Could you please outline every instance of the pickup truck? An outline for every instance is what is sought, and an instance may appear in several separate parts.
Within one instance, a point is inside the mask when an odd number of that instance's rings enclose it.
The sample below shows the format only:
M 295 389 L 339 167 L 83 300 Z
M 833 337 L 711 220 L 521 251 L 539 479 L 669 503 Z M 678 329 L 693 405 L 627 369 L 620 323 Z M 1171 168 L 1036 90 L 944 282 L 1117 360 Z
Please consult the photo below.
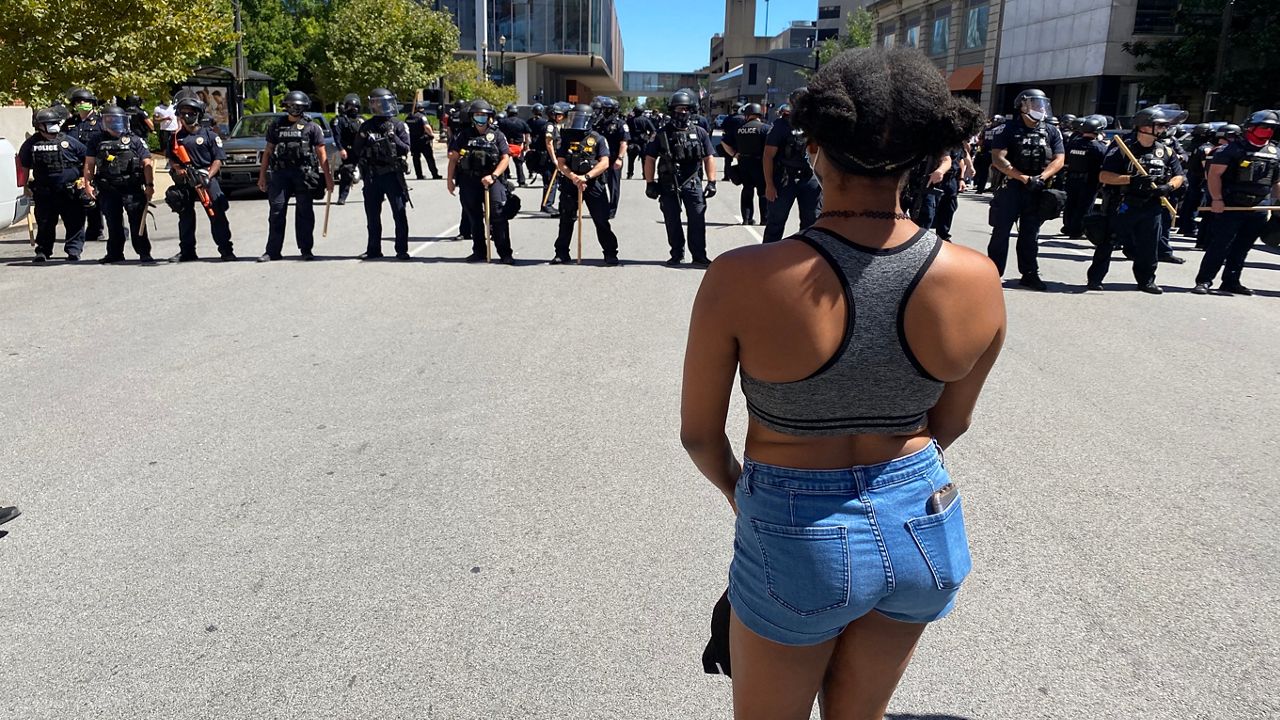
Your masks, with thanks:
M 0 229 L 7 228 L 25 218 L 29 210 L 30 200 L 23 195 L 24 178 L 18 166 L 17 157 L 17 148 L 6 138 L 0 136 Z
M 219 183 L 225 193 L 256 187 L 262 154 L 266 146 L 266 132 L 268 127 L 282 117 L 283 112 L 248 114 L 237 122 L 228 139 L 224 140 L 223 147 L 226 158 L 218 177 Z M 329 123 L 320 113 L 307 113 L 308 117 L 319 123 L 324 133 L 326 151 L 331 169 L 335 174 L 341 163 L 340 155 L 333 139 Z M 318 199 L 324 197 L 324 191 L 322 187 L 314 196 Z

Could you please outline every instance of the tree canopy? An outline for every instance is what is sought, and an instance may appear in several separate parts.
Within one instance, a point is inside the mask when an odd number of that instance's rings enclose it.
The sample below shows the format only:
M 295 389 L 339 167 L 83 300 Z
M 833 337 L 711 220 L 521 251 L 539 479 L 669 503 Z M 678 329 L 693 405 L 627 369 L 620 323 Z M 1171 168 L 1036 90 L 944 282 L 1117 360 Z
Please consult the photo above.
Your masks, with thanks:
M 820 43 L 817 50 L 819 64 L 825 64 L 841 52 L 847 49 L 867 47 L 871 46 L 874 32 L 874 16 L 864 8 L 859 8 L 847 14 L 845 31 L 837 37 L 828 38 Z
M 227 2 L 185 4 L 180 10 L 167 0 L 117 0 L 113 2 L 68 3 L 45 0 L 6 0 L 0 35 L 0 91 L 0 101 L 20 100 L 32 106 L 46 105 L 72 87 L 86 87 L 101 98 L 136 93 L 147 97 L 167 92 L 171 85 L 183 80 L 208 57 L 213 46 L 232 37 L 232 19 Z
M 510 85 L 500 86 L 487 79 L 477 79 L 477 63 L 469 58 L 450 61 L 443 73 L 445 86 L 453 100 L 468 101 L 476 99 L 484 99 L 496 108 L 503 107 L 507 104 L 516 102 L 518 95 L 515 87 Z
M 337 0 L 324 26 L 322 61 L 315 70 L 316 86 L 326 98 L 337 98 L 348 92 L 363 93 L 374 87 L 386 87 L 402 98 L 408 97 L 440 76 L 458 46 L 459 32 L 448 13 L 433 10 L 413 0 Z
M 1228 0 L 1183 0 L 1174 16 L 1179 32 L 1178 37 L 1154 41 L 1127 42 L 1123 48 L 1138 59 L 1137 68 L 1141 71 L 1154 71 L 1156 75 L 1142 80 L 1143 91 L 1147 96 L 1175 99 L 1201 99 L 1205 91 L 1214 87 L 1224 9 Z M 1213 104 L 1222 111 L 1236 104 L 1255 109 L 1280 105 L 1280 54 L 1274 51 L 1280 44 L 1280 4 L 1273 0 L 1235 0 L 1219 100 Z

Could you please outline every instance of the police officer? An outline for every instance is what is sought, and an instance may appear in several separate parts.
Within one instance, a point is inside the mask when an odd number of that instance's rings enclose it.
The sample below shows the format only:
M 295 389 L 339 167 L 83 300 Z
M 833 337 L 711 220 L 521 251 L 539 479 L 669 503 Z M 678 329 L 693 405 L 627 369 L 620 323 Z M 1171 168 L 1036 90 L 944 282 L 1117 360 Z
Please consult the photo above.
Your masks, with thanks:
M 627 120 L 628 130 L 631 139 L 627 147 L 627 179 L 632 179 L 634 175 L 634 167 L 636 160 L 642 158 L 644 149 L 654 136 L 655 128 L 652 121 L 646 116 L 640 107 L 634 107 L 631 117 Z M 641 167 L 643 175 L 643 160 L 641 160 Z
M 1206 294 L 1219 271 L 1225 265 L 1220 291 L 1233 294 L 1252 295 L 1252 291 L 1241 283 L 1241 275 L 1248 253 L 1263 231 L 1266 221 L 1266 212 L 1224 212 L 1225 207 L 1253 207 L 1270 198 L 1272 205 L 1280 196 L 1280 150 L 1274 140 L 1276 131 L 1280 126 L 1280 114 L 1273 110 L 1262 110 L 1252 114 L 1243 127 L 1243 136 L 1215 152 L 1210 159 L 1206 182 L 1213 219 L 1210 227 L 1209 246 L 1202 260 L 1193 293 Z
M 962 146 L 953 149 L 944 155 L 927 178 L 921 222 L 921 227 L 934 229 L 939 238 L 945 241 L 951 241 L 951 228 L 958 205 L 958 194 L 962 191 L 964 184 L 962 177 L 967 163 L 966 151 Z
M 1207 184 L 1207 174 L 1213 155 L 1230 145 L 1242 136 L 1243 132 L 1239 126 L 1234 124 L 1227 124 L 1218 128 L 1214 135 L 1216 145 L 1205 153 L 1205 169 L 1206 175 L 1205 186 L 1202 198 L 1202 203 L 1207 205 L 1210 201 Z M 1211 227 L 1215 219 L 1222 216 L 1222 214 L 1206 213 L 1201 214 L 1197 230 L 1196 249 L 1207 250 L 1212 236 Z
M 394 94 L 385 88 L 374 88 L 366 99 L 372 116 L 362 124 L 356 138 L 354 152 L 360 167 L 364 205 L 368 232 L 367 247 L 361 258 L 366 260 L 382 258 L 382 205 L 384 198 L 391 210 L 395 228 L 394 246 L 397 259 L 409 260 L 407 214 L 408 190 L 404 179 L 407 163 L 406 159 L 411 150 L 407 126 L 395 117 L 399 110 L 399 103 Z
M 486 262 L 485 220 L 488 220 L 490 233 L 502 264 L 514 265 L 507 220 L 504 211 L 507 189 L 502 177 L 510 162 L 510 153 L 505 135 L 494 126 L 495 111 L 486 100 L 474 100 L 466 112 L 471 124 L 459 128 L 450 148 L 446 183 L 450 194 L 459 194 L 464 212 L 469 216 L 472 233 L 472 252 L 466 262 Z M 489 217 L 485 216 L 485 195 L 489 198 Z
M 596 229 L 597 237 L 603 251 L 605 266 L 619 266 L 617 238 L 611 229 L 609 201 L 605 179 L 613 158 L 608 143 L 603 135 L 592 129 L 592 110 L 587 104 L 574 107 L 561 131 L 555 159 L 560 172 L 560 216 L 553 265 L 570 262 L 570 244 L 577 214 L 576 204 L 580 193 Z
M 596 120 L 595 130 L 606 139 L 612 155 L 605 179 L 609 195 L 609 218 L 615 217 L 619 203 L 623 161 L 627 155 L 631 140 L 626 123 L 619 116 L 619 103 L 613 97 L 597 97 L 601 114 Z
M 1009 179 L 1009 183 L 995 194 L 990 211 L 990 219 L 993 230 L 987 252 L 1002 276 L 1006 265 L 1009 241 L 1014 223 L 1018 223 L 1017 259 L 1020 276 L 1019 285 L 1042 292 L 1048 288 L 1039 276 L 1038 255 L 1039 230 L 1042 224 L 1040 209 L 1041 196 L 1050 180 L 1063 167 L 1065 154 L 1061 135 L 1057 128 L 1045 122 L 1052 116 L 1049 98 L 1040 90 L 1033 89 L 1020 92 L 1015 102 L 1016 115 L 1005 123 L 992 141 L 992 166 Z
M 225 158 L 221 138 L 211 128 L 200 123 L 206 106 L 195 95 L 187 94 L 175 101 L 175 109 L 179 122 L 179 128 L 166 152 L 174 184 L 166 193 L 166 202 L 178 215 L 179 253 L 170 258 L 170 262 L 184 262 L 197 260 L 195 229 L 195 205 L 200 202 L 203 211 L 209 218 L 212 237 L 218 249 L 221 260 L 232 261 L 236 259 L 233 249 L 232 236 L 226 214 L 229 204 L 219 185 L 217 178 Z M 205 189 L 209 203 L 205 209 L 198 190 L 201 186 Z M 190 164 L 182 163 L 178 147 L 190 159 Z
M 364 120 L 360 113 L 360 97 L 352 93 L 345 96 L 341 104 L 340 113 L 332 122 L 333 136 L 341 157 L 341 164 L 338 170 L 338 185 L 339 193 L 337 204 L 344 205 L 358 173 L 358 166 L 354 152 L 355 141 Z
M 1162 228 L 1168 217 L 1160 200 L 1169 198 L 1185 180 L 1178 156 L 1161 141 L 1167 132 L 1172 117 L 1159 107 L 1149 107 L 1139 111 L 1133 118 L 1134 131 L 1123 139 L 1146 173 L 1139 172 L 1117 144 L 1107 150 L 1098 177 L 1108 190 L 1105 205 L 1111 232 L 1095 247 L 1094 257 L 1087 274 L 1088 289 L 1103 290 L 1102 282 L 1108 272 L 1113 250 L 1111 237 L 1115 237 L 1130 254 L 1134 277 L 1141 291 L 1158 295 L 1164 292 L 1155 282 Z
M 743 225 L 756 225 L 753 209 L 753 202 L 758 202 L 760 214 L 760 225 L 767 222 L 768 205 L 763 165 L 764 148 L 771 126 L 762 120 L 763 110 L 758 103 L 750 103 L 742 110 L 746 120 L 737 129 L 733 136 L 722 136 L 721 144 L 726 154 L 738 163 L 738 178 L 741 184 L 740 207 Z
M 737 175 L 738 170 L 733 168 L 734 159 L 723 142 L 723 138 L 736 138 L 737 130 L 746 122 L 746 118 L 742 113 L 742 109 L 747 107 L 746 103 L 733 106 L 731 114 L 721 123 L 722 142 L 716 146 L 716 153 L 724 159 L 724 180 L 727 182 Z
M 83 88 L 73 88 L 69 94 L 69 103 L 72 113 L 63 126 L 63 131 L 78 140 L 85 146 L 88 153 L 92 154 L 95 150 L 95 144 L 102 139 L 100 116 L 95 109 L 98 102 L 93 93 Z M 102 239 L 103 220 L 101 210 L 93 203 L 87 203 L 86 208 L 86 220 L 85 241 L 96 242 Z
M 522 157 L 524 152 L 529 146 L 532 130 L 526 122 L 519 117 L 518 108 L 515 104 L 508 104 L 505 111 L 505 117 L 498 120 L 497 127 L 507 139 L 511 158 L 509 166 L 515 166 L 518 185 L 522 187 L 526 186 L 525 171 L 525 165 Z
M 1092 115 L 1077 120 L 1078 131 L 1066 145 L 1065 171 L 1066 175 L 1065 189 L 1067 197 L 1063 212 L 1064 223 L 1061 232 L 1070 238 L 1077 239 L 1084 236 L 1084 217 L 1093 206 L 1100 190 L 1099 174 L 1108 149 L 1107 143 L 1098 138 L 1106 124 L 1105 117 Z
M 1188 151 L 1189 155 L 1185 169 L 1187 178 L 1186 191 L 1179 207 L 1178 228 L 1180 234 L 1193 238 L 1197 237 L 1196 216 L 1204 198 L 1204 189 L 1207 157 L 1215 145 L 1213 128 L 1207 123 L 1202 123 L 1195 126 L 1190 134 Z
M 36 133 L 27 139 L 20 148 L 18 158 L 22 168 L 30 171 L 31 177 L 25 184 L 24 193 L 33 198 L 37 230 L 34 263 L 44 263 L 52 255 L 58 221 L 62 221 L 65 231 L 65 249 L 68 262 L 79 261 L 84 243 L 85 208 L 80 196 L 81 172 L 86 156 L 86 148 L 80 141 L 62 131 L 62 119 L 54 109 L 44 109 L 36 112 L 33 122 Z
M 314 223 L 313 193 L 320 188 L 322 177 L 325 189 L 331 193 L 333 186 L 322 127 L 305 115 L 311 104 L 310 96 L 300 91 L 290 91 L 281 102 L 286 113 L 268 127 L 258 181 L 258 188 L 267 194 L 269 205 L 269 231 L 265 252 L 258 260 L 262 262 L 281 259 L 289 200 L 293 198 L 296 209 L 295 238 L 303 260 L 313 260 Z
M 767 137 L 762 161 L 769 211 L 762 240 L 767 243 L 781 241 L 792 206 L 798 203 L 801 231 L 815 223 L 822 207 L 822 188 L 814 173 L 807 152 L 807 140 L 803 131 L 793 128 L 790 122 L 791 104 L 787 103 L 779 106 L 779 117 L 773 124 Z
M 529 185 L 534 185 L 534 178 L 542 177 L 546 166 L 552 162 L 551 158 L 545 149 L 548 121 L 545 116 L 546 111 L 545 106 L 540 103 L 535 103 L 531 108 L 531 117 L 526 123 L 529 129 L 529 141 L 523 153 L 525 163 L 529 171 Z M 545 188 L 546 182 L 544 177 L 543 185 Z
M 549 159 L 554 159 L 560 133 L 570 107 L 566 102 L 557 102 L 552 105 L 551 112 L 551 121 L 547 125 L 543 147 Z M 546 202 L 541 209 L 544 213 L 554 216 L 558 214 L 556 206 L 556 196 L 558 183 L 552 183 L 551 178 L 555 175 L 556 167 L 554 163 L 549 161 L 543 165 L 542 170 L 543 183 L 547 189 Z
M 414 108 L 414 112 L 410 114 L 406 121 L 409 133 L 413 165 L 416 179 L 421 180 L 425 179 L 422 167 L 422 159 L 425 155 L 426 162 L 433 179 L 438 180 L 442 178 L 437 168 L 432 147 L 435 133 L 428 116 L 429 104 L 425 101 L 419 101 Z
M 149 114 L 142 106 L 142 99 L 137 94 L 127 96 L 124 100 L 122 106 L 130 120 L 130 134 L 140 138 L 145 142 L 155 129 Z
M 1079 126 L 1080 118 L 1073 114 L 1067 113 L 1062 116 L 1059 128 L 1063 136 L 1064 144 L 1064 148 L 1075 137 L 1079 130 Z
M 145 141 L 131 132 L 131 114 L 116 105 L 108 105 L 100 115 L 104 134 L 93 154 L 87 155 L 84 170 L 86 192 L 95 198 L 103 214 L 108 236 L 106 253 L 99 263 L 108 264 L 123 261 L 125 236 L 123 217 L 128 217 L 131 244 L 143 264 L 154 264 L 145 224 L 148 205 L 154 193 L 153 166 L 150 152 Z
M 1002 115 L 995 115 L 983 130 L 980 137 L 979 151 L 975 161 L 975 194 L 982 194 L 986 192 L 992 160 L 992 142 L 1005 122 Z
M 692 117 L 696 104 L 696 97 L 689 90 L 678 90 L 669 98 L 670 122 L 660 129 L 645 151 L 646 196 L 658 200 L 663 214 L 670 250 L 669 267 L 678 267 L 684 259 L 685 238 L 680 215 L 682 204 L 688 219 L 688 245 L 694 266 L 707 267 L 710 263 L 706 249 L 705 201 L 716 193 L 714 154 L 709 133 L 693 123 Z M 708 180 L 704 191 L 701 180 L 703 171 Z

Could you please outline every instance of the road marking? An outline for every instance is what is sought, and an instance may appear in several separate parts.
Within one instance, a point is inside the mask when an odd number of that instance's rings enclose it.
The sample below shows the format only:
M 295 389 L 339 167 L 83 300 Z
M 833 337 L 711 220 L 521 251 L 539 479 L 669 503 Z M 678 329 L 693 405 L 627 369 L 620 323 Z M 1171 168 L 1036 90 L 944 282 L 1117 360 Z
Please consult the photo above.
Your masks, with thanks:
M 439 233 L 434 237 L 452 238 L 456 232 L 460 228 L 460 224 L 454 224 L 441 233 Z M 419 252 L 435 242 L 440 242 L 438 241 L 425 241 L 418 246 L 410 251 L 410 256 L 417 256 Z
M 732 216 L 737 220 L 741 228 L 745 230 L 755 239 L 757 243 L 763 244 L 763 238 L 755 229 L 753 225 L 742 225 L 743 220 L 742 216 L 737 215 Z

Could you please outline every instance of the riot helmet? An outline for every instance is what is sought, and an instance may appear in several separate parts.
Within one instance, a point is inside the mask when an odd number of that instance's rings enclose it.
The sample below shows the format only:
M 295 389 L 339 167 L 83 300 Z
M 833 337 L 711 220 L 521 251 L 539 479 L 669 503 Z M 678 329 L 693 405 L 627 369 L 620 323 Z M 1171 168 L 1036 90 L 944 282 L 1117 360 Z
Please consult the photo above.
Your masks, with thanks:
M 1213 136 L 1213 130 L 1211 125 L 1207 123 L 1200 123 L 1194 127 L 1191 133 L 1192 137 L 1197 140 L 1204 140 Z
M 375 88 L 368 94 L 367 101 L 372 115 L 379 117 L 392 117 L 398 113 L 399 109 L 399 103 L 394 94 L 389 90 L 385 88 Z
M 142 99 L 137 94 L 131 94 L 133 95 L 126 96 L 123 101 L 123 108 L 128 111 L 135 112 L 142 108 Z
M 1233 124 L 1226 124 L 1218 129 L 1215 134 L 1218 140 L 1233 140 L 1240 137 L 1242 133 L 1240 126 Z
M 1147 133 L 1159 138 L 1166 137 L 1171 118 L 1161 106 L 1151 106 L 1138 111 L 1133 117 L 1132 125 L 1135 132 L 1142 133 L 1141 128 L 1150 127 L 1153 132 Z
M 1061 116 L 1061 125 L 1070 130 L 1074 130 L 1079 119 L 1075 114 L 1068 113 Z
M 184 90 L 174 100 L 174 107 L 175 113 L 182 122 L 193 127 L 198 124 L 206 106 L 195 94 L 188 90 Z
M 601 112 L 605 118 L 613 117 L 619 111 L 620 106 L 617 100 L 607 95 L 597 98 Z
M 1252 114 L 1244 126 L 1244 133 L 1247 140 L 1253 145 L 1260 147 L 1265 145 L 1273 139 L 1277 128 L 1280 128 L 1280 114 L 1273 110 L 1260 110 Z
M 355 117 L 359 114 L 360 108 L 360 99 L 358 95 L 353 93 L 348 93 L 343 99 L 341 103 L 341 109 L 344 115 L 351 117 Z
M 1050 116 L 1044 121 L 1048 124 L 1056 127 L 1060 127 L 1060 120 L 1055 116 Z
M 1015 101 L 1015 110 L 1020 113 L 1038 123 L 1045 121 L 1052 116 L 1051 102 L 1046 94 L 1038 89 L 1030 89 L 1020 92 Z
M 52 108 L 46 108 L 36 112 L 33 121 L 33 127 L 37 130 L 47 135 L 56 135 L 61 132 L 62 120 L 60 113 Z
M 72 110 L 79 112 L 91 112 L 97 101 L 93 93 L 84 88 L 73 88 L 68 92 L 69 105 Z
M 567 103 L 562 101 L 553 104 L 551 111 L 553 117 L 558 115 L 562 118 L 566 116 L 572 107 Z
M 746 117 L 757 116 L 763 116 L 763 110 L 760 104 L 756 103 L 751 103 L 744 106 L 741 113 Z
M 1105 129 L 1107 124 L 1105 117 L 1095 114 L 1077 120 L 1078 131 L 1084 134 L 1091 134 L 1096 135 Z
M 287 114 L 291 117 L 301 118 L 310 108 L 311 104 L 311 98 L 304 92 L 294 90 L 287 93 L 283 99 L 281 104 Z
M 579 104 L 569 113 L 563 130 L 572 131 L 586 131 L 591 128 L 594 112 L 590 106 L 583 104 Z
M 992 121 L 992 125 L 1000 125 L 1006 122 L 1006 118 L 1002 115 L 998 114 L 993 116 Z
M 510 102 L 505 109 L 505 113 L 507 117 L 518 117 L 518 108 L 516 104 Z
M 428 112 L 430 106 L 429 102 L 425 100 L 417 101 L 414 106 L 414 111 L 424 113 Z
M 1190 113 L 1186 111 L 1176 104 L 1156 104 L 1151 107 L 1162 109 L 1171 126 L 1176 126 L 1185 123 Z
M 545 108 L 543 104 L 539 103 L 535 103 L 531 108 L 531 112 L 534 117 L 542 117 L 545 112 Z
M 676 128 L 681 129 L 687 127 L 693 110 L 697 104 L 696 99 L 690 91 L 681 89 L 677 91 L 670 96 L 668 103 L 668 108 L 671 115 L 671 122 Z
M 790 103 L 783 103 L 778 107 L 778 111 L 779 117 L 789 117 L 792 111 L 792 107 Z
M 113 136 L 119 137 L 127 133 L 129 126 L 129 120 L 128 115 L 125 110 L 115 104 L 105 106 L 101 113 L 103 128 Z

